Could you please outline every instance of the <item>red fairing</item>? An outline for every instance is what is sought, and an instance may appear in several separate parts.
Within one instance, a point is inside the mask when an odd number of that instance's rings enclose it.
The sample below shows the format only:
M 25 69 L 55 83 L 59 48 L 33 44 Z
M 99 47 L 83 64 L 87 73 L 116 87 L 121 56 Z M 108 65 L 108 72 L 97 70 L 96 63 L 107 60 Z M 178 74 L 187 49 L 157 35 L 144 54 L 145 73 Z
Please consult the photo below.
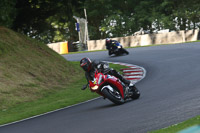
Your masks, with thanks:
M 120 82 L 120 81 L 115 78 L 110 78 L 105 81 L 108 82 L 116 86 L 119 90 L 121 94 L 123 99 L 124 99 L 124 94 L 123 87 Z
M 107 83 L 114 86 L 119 89 L 120 93 L 121 94 L 123 99 L 124 99 L 124 94 L 123 87 L 120 82 L 116 77 L 112 76 L 110 76 L 110 74 L 108 79 L 108 75 L 104 75 L 103 73 L 98 73 L 98 71 L 96 71 L 95 74 L 95 80 L 93 81 L 89 81 L 89 84 L 91 91 L 99 93 L 101 96 L 102 94 L 100 90 L 101 87 L 99 87 L 105 83 Z

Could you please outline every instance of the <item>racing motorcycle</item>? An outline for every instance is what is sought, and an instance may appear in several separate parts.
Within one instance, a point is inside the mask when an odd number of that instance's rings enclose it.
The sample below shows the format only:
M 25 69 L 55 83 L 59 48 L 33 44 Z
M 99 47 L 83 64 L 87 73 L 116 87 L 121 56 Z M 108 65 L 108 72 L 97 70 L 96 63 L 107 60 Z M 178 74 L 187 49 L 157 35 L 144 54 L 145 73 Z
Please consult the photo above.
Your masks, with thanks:
M 117 41 L 115 41 L 112 45 L 108 52 L 109 56 L 113 55 L 113 54 L 117 56 L 125 54 L 127 54 L 128 56 L 129 52 L 125 49 L 123 48 L 121 44 Z
M 117 78 L 113 76 L 99 72 L 96 69 L 95 76 L 95 77 L 93 81 L 89 81 L 89 87 L 92 92 L 95 92 L 104 97 L 104 99 L 106 98 L 113 102 L 114 103 L 118 105 L 123 104 L 125 101 L 133 99 L 137 99 L 140 97 L 140 93 L 138 89 L 135 86 L 135 85 L 129 88 L 130 87 L 124 86 L 126 85 Z M 85 87 L 87 87 L 86 85 Z

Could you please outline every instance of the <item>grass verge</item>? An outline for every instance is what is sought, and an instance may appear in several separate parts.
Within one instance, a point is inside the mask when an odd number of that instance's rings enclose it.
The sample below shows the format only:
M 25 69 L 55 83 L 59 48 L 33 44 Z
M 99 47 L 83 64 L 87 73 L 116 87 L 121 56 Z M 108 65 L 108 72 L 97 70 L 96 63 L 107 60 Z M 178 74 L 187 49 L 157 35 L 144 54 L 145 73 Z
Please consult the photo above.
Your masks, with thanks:
M 79 103 L 93 98 L 100 97 L 96 93 L 92 93 L 88 88 L 84 91 L 81 90 L 81 88 L 85 83 L 86 85 L 86 81 L 84 73 L 80 73 L 80 74 L 74 81 L 69 84 L 64 88 L 58 88 L 54 90 L 48 91 L 41 90 L 43 91 L 37 93 L 43 93 L 43 97 L 32 101 L 20 103 L 12 106 L 5 109 L 0 110 L 0 125 L 4 124 L 23 119 L 37 115 L 65 107 Z M 113 64 L 110 64 L 110 66 L 118 71 L 122 68 L 126 68 L 126 66 L 117 65 Z M 75 66 L 79 66 L 79 62 L 70 62 Z M 77 75 L 72 75 L 75 76 Z
M 181 123 L 173 125 L 169 127 L 162 129 L 150 132 L 151 133 L 176 133 L 180 131 L 195 125 L 200 125 L 200 115 L 196 117 L 195 117 Z

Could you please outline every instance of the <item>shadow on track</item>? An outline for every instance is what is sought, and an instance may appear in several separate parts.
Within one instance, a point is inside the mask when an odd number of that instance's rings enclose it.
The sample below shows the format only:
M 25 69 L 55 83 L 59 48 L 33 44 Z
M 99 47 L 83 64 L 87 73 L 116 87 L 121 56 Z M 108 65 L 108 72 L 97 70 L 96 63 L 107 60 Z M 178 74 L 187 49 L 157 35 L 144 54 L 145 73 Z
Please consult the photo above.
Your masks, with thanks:
M 122 106 L 131 102 L 137 101 L 139 99 L 135 100 L 131 99 L 127 99 L 127 100 L 124 104 L 120 105 L 117 105 L 111 102 L 109 103 L 105 103 L 105 105 L 100 106 L 102 105 L 96 105 L 90 108 L 84 110 L 84 112 L 89 112 L 93 111 L 91 112 L 96 111 L 109 110 L 113 108 L 118 108 Z
M 112 55 L 108 57 L 110 58 L 114 58 L 124 56 L 128 56 L 125 54 L 123 55 Z

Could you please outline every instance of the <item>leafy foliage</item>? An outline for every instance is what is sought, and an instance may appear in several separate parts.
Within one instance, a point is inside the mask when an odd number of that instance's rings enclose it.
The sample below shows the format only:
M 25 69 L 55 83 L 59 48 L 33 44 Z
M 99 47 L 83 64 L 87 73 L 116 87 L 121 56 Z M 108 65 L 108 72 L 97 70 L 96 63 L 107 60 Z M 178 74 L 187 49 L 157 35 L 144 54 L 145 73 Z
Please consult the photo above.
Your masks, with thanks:
M 14 7 L 16 3 L 16 0 L 8 0 L 10 1 L 6 0 L 1 0 L 0 5 L 0 26 L 2 25 L 7 27 L 11 27 L 15 18 L 16 14 L 15 11 L 16 9 Z
M 69 33 L 73 35 L 73 32 L 69 31 L 69 27 L 72 21 L 73 11 L 75 12 L 77 9 L 75 11 L 75 6 L 80 5 L 79 1 L 67 0 L 62 1 L 52 0 L 31 0 L 27 1 L 21 0 L 17 0 L 16 8 L 18 9 L 18 14 L 16 19 L 14 23 L 13 29 L 14 29 L 27 35 L 44 41 L 45 43 L 52 42 L 67 40 L 69 39 Z
M 0 13 L 1 15 L 0 20 L 0 24 L 7 27 L 11 27 L 15 30 L 23 33 L 31 37 L 39 39 L 46 43 L 50 42 L 54 42 L 67 40 L 70 41 L 74 41 L 78 40 L 78 34 L 75 30 L 75 19 L 73 19 L 73 16 L 84 18 L 85 17 L 83 8 L 87 10 L 87 14 L 89 31 L 89 39 L 103 39 L 107 37 L 117 37 L 131 35 L 142 28 L 151 32 L 155 30 L 169 29 L 170 30 L 184 30 L 195 29 L 200 27 L 200 5 L 199 0 L 188 1 L 188 0 L 175 1 L 173 0 L 140 0 L 142 1 L 134 0 L 64 0 L 60 1 L 54 0 L 11 0 L 9 1 L 3 0 L 0 4 Z

